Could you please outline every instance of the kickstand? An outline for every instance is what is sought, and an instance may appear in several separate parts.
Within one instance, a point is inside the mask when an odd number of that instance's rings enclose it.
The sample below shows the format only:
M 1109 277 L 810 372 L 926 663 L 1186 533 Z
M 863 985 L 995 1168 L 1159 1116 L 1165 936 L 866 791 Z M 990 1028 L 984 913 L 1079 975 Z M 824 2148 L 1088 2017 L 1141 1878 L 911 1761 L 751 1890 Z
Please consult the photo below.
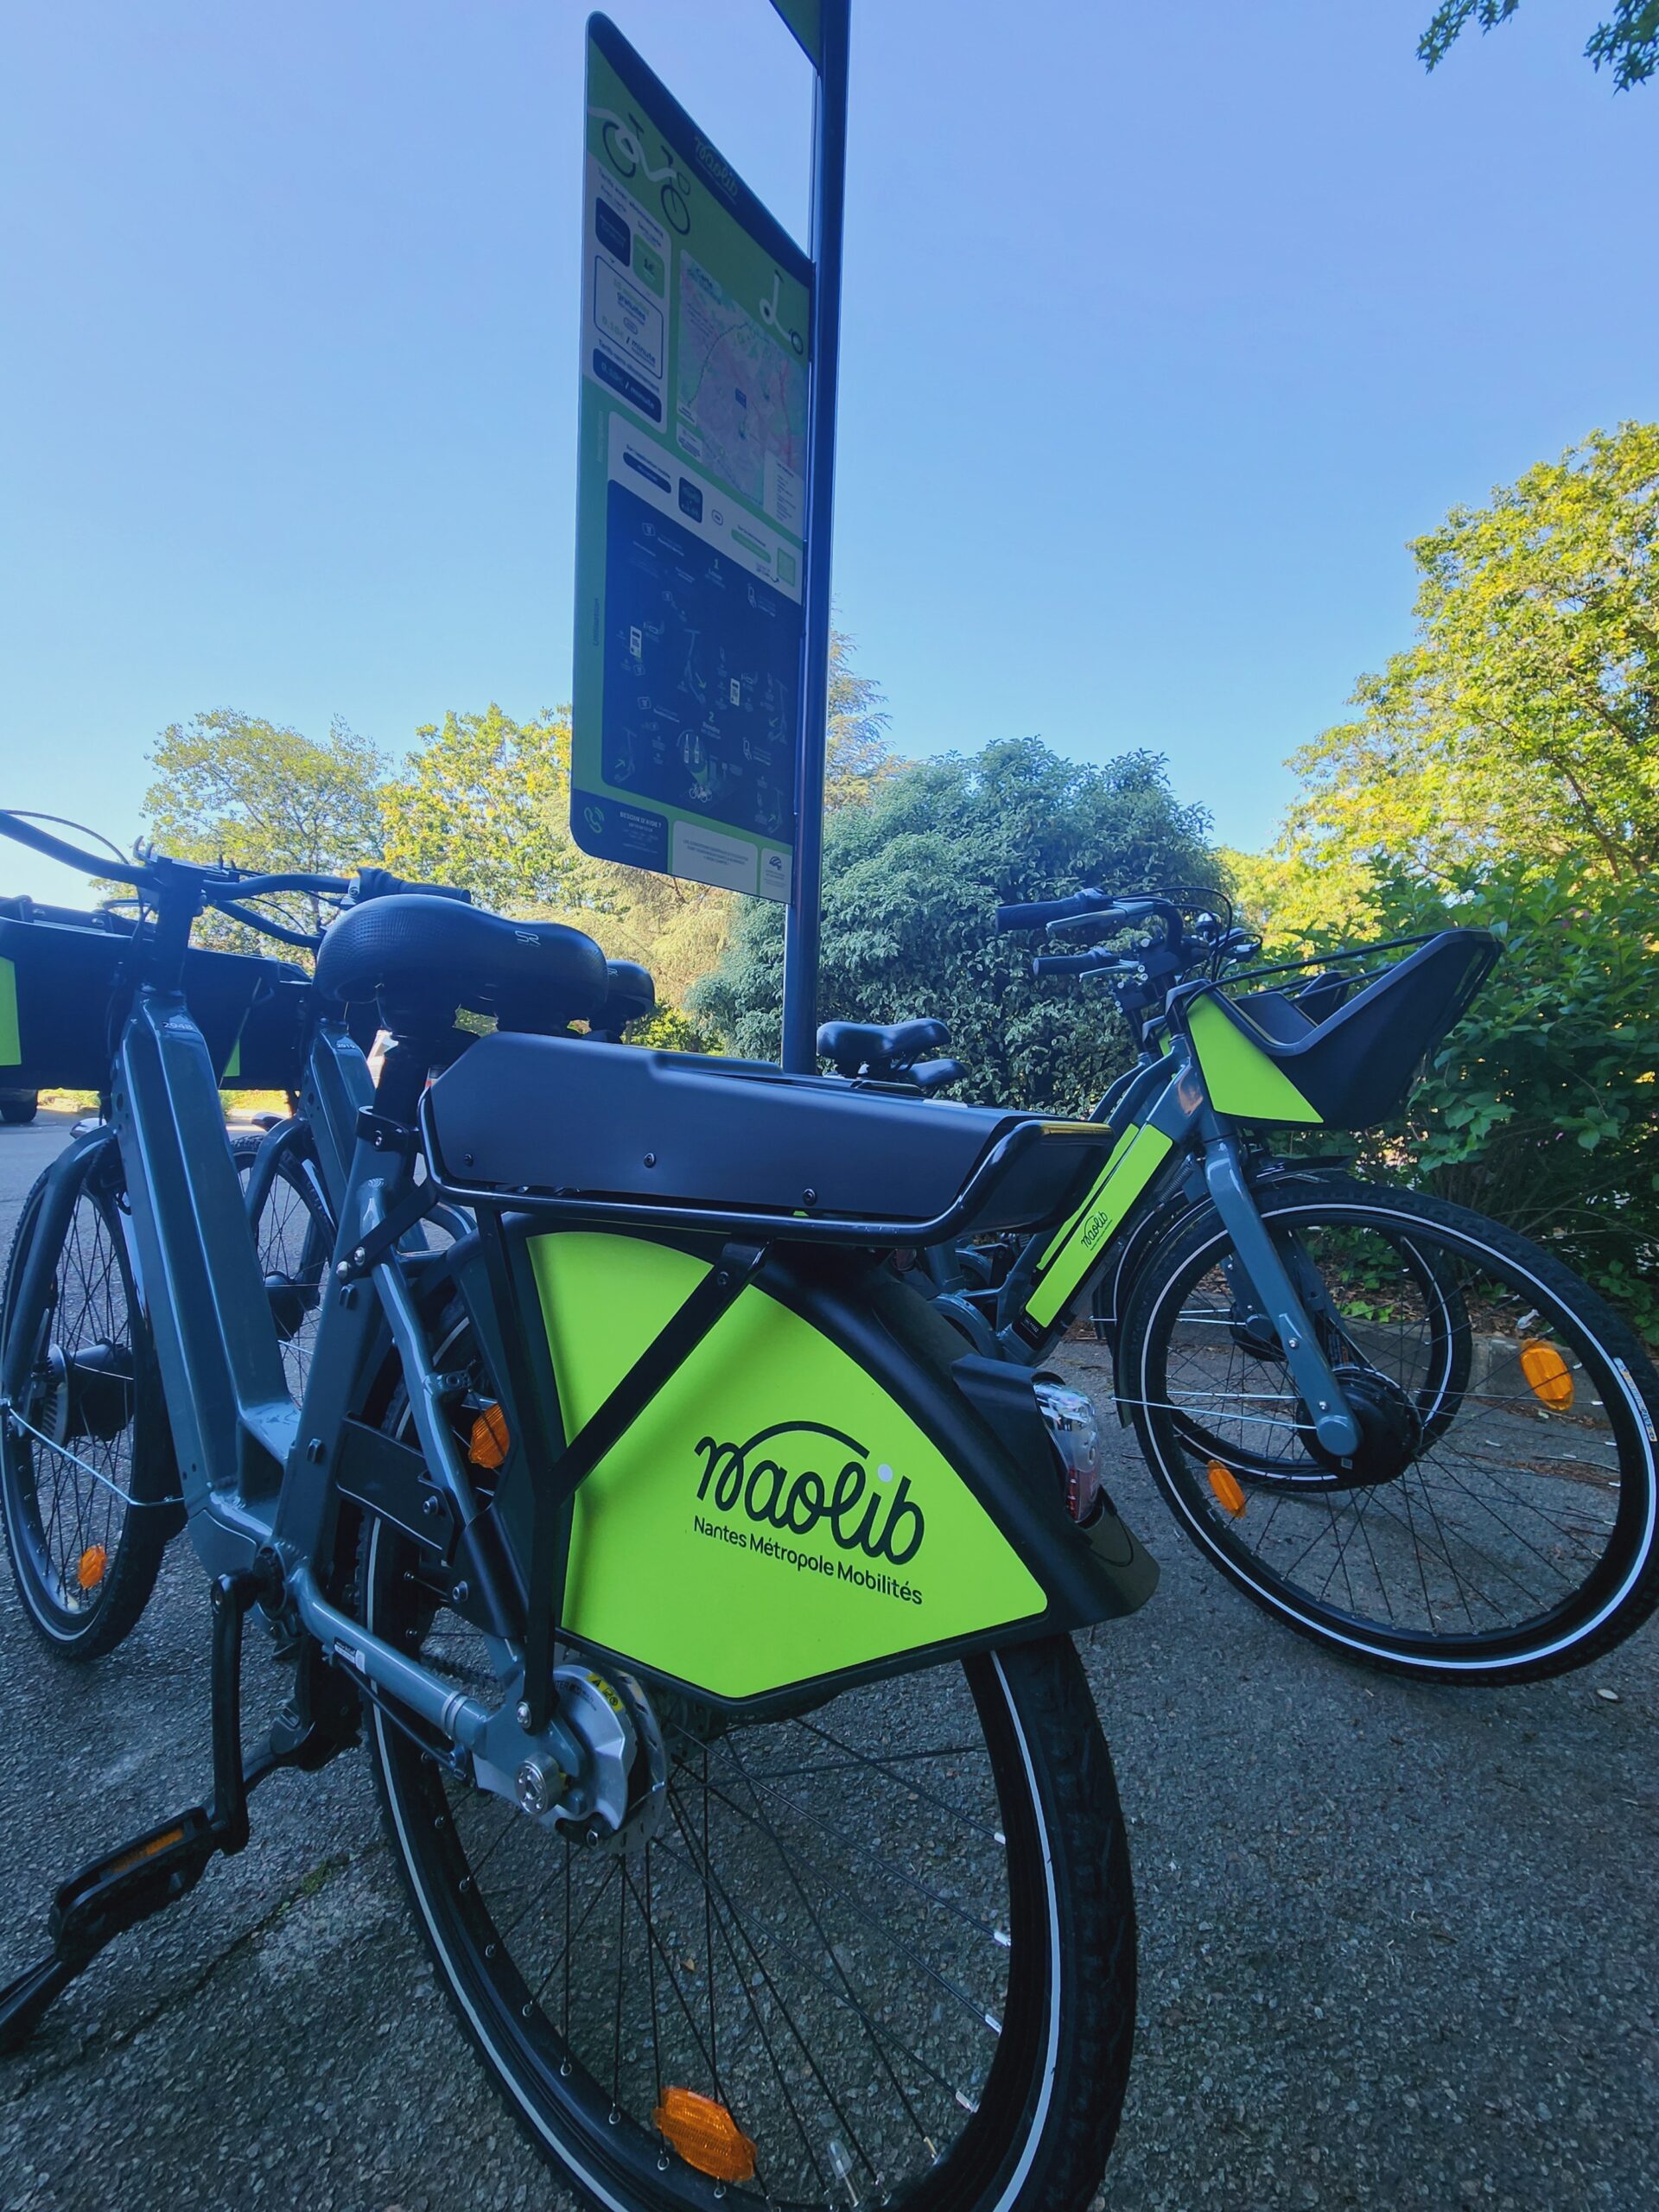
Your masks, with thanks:
M 273 1726 L 265 1743 L 245 1767 L 241 1749 L 240 1670 L 243 1629 L 247 1613 L 264 1586 L 260 1576 L 251 1573 L 218 1578 L 213 1586 L 212 1717 L 213 1789 L 213 1808 L 192 1808 L 82 1868 L 55 1893 L 48 1920 L 50 1955 L 0 1991 L 0 2055 L 16 2051 L 29 2038 L 50 2004 L 109 1942 L 193 1890 L 216 1853 L 238 1853 L 249 1840 L 248 1792 L 283 1765 L 314 1769 L 333 1756 L 354 1732 L 354 1719 L 334 1701 L 324 1726 L 284 1713 Z M 319 1671 L 302 1653 L 302 1692 L 314 1684 Z

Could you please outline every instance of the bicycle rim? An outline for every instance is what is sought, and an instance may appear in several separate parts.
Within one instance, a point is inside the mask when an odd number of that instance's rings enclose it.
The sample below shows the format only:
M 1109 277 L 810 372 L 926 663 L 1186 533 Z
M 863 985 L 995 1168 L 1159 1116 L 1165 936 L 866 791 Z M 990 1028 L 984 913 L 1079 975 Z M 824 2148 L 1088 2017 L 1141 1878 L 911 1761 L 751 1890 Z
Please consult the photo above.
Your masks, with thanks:
M 1581 1283 L 1518 1238 L 1436 1202 L 1382 1193 L 1264 1203 L 1263 1220 L 1318 1271 L 1338 1319 L 1342 1373 L 1385 1378 L 1370 1385 L 1382 1444 L 1348 1471 L 1319 1456 L 1281 1357 L 1244 1358 L 1201 1326 L 1215 1309 L 1224 1234 L 1214 1220 L 1198 1225 L 1141 1298 L 1128 1351 L 1142 1445 L 1184 1527 L 1253 1596 L 1295 1625 L 1353 1655 L 1418 1675 L 1498 1681 L 1556 1672 L 1603 1651 L 1644 1618 L 1656 1599 L 1656 1450 L 1650 1393 L 1639 1347 Z M 1427 1282 L 1455 1286 L 1464 1387 L 1450 1390 L 1436 1369 Z
M 5 1526 L 21 1594 L 38 1630 L 65 1652 L 90 1654 L 126 1631 L 148 1594 L 165 1537 L 143 1463 L 136 1294 L 116 1198 L 89 1178 L 76 1193 L 45 1305 L 36 1315 L 7 1312 L 7 1331 L 25 1330 L 31 1338 L 17 1412 L 0 1443 Z M 30 1206 L 19 1227 L 9 1289 L 15 1292 L 39 1210 Z

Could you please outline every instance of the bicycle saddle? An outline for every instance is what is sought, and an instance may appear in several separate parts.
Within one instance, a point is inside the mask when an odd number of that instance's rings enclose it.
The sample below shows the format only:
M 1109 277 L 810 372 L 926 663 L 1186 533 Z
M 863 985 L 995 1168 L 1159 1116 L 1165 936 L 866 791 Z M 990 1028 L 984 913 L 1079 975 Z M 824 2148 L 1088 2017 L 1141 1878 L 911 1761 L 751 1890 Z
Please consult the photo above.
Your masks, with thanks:
M 649 971 L 637 963 L 614 959 L 607 961 L 608 987 L 604 1002 L 588 1018 L 588 1033 L 596 1038 L 620 1042 L 626 1026 L 651 1015 L 656 1009 L 655 985 Z
M 500 1028 L 547 1033 L 593 1014 L 605 1003 L 611 981 L 601 950 L 584 933 L 557 923 L 512 920 L 454 899 L 424 893 L 398 893 L 376 899 L 343 912 L 325 932 L 316 961 L 315 986 L 323 995 L 349 1003 L 377 1000 L 386 1027 L 396 1034 L 426 1037 L 448 1031 L 458 1007 L 495 1018 Z
M 817 1047 L 819 1056 L 830 1059 L 840 1075 L 880 1080 L 907 1071 L 924 1054 L 942 1052 L 950 1043 L 950 1033 L 944 1023 L 934 1019 L 919 1019 L 888 1027 L 841 1021 L 824 1023 L 817 1031 Z

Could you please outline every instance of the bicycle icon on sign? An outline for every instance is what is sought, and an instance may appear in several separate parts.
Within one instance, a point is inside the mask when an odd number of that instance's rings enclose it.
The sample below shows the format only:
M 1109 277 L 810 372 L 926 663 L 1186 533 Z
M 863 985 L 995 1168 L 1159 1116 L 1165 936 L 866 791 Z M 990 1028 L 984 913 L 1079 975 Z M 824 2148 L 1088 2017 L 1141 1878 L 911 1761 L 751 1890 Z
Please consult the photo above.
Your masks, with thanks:
M 689 235 L 691 216 L 685 195 L 690 182 L 670 150 L 664 148 L 668 158 L 661 167 L 653 168 L 647 160 L 634 126 L 627 119 L 608 110 L 593 109 L 590 113 L 601 123 L 601 141 L 607 156 L 621 178 L 631 181 L 639 174 L 646 183 L 660 186 L 659 198 L 665 219 L 680 236 Z

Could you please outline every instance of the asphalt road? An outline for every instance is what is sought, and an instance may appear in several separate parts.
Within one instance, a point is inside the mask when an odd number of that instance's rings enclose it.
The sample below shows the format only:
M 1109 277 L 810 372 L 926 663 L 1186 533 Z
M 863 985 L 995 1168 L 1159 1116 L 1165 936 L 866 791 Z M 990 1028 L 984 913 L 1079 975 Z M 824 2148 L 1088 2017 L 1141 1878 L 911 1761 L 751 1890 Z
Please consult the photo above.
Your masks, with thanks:
M 1163 1586 L 1136 1619 L 1097 1634 L 1085 1654 L 1130 1819 L 1141 1921 L 1141 2022 L 1130 2098 L 1101 2203 L 1123 2212 L 1289 2205 L 1440 2212 L 1466 2205 L 1540 2212 L 1653 2204 L 1659 2160 L 1659 1791 L 1655 1760 L 1659 1637 L 1653 1630 L 1589 1672 L 1537 1688 L 1480 1694 L 1395 1685 L 1352 1670 L 1277 1630 L 1183 1548 L 1132 1455 L 1111 1478 L 1119 1504 L 1161 1557 Z M 204 2212 L 260 2204 L 326 2212 L 491 2212 L 568 2202 L 486 2092 L 416 1946 L 378 1827 L 365 1760 L 349 1756 L 317 1777 L 277 1777 L 257 1796 L 249 1851 L 214 1867 L 191 1899 L 112 1947 L 60 2005 L 28 2052 L 0 2067 L 0 2212 Z M 35 1955 L 51 1886 L 84 1857 L 205 1793 L 208 1767 L 206 1586 L 186 1547 L 176 1546 L 147 1616 L 119 1656 L 87 1671 L 59 1669 L 41 1656 L 0 1570 L 0 1978 Z M 17 1201 L 67 1123 L 0 1130 L 0 1242 L 8 1241 Z M 280 1694 L 279 1674 L 251 1638 L 245 1687 L 251 1719 Z M 1074 1379 L 1098 1389 L 1104 1366 L 1075 1346 Z

